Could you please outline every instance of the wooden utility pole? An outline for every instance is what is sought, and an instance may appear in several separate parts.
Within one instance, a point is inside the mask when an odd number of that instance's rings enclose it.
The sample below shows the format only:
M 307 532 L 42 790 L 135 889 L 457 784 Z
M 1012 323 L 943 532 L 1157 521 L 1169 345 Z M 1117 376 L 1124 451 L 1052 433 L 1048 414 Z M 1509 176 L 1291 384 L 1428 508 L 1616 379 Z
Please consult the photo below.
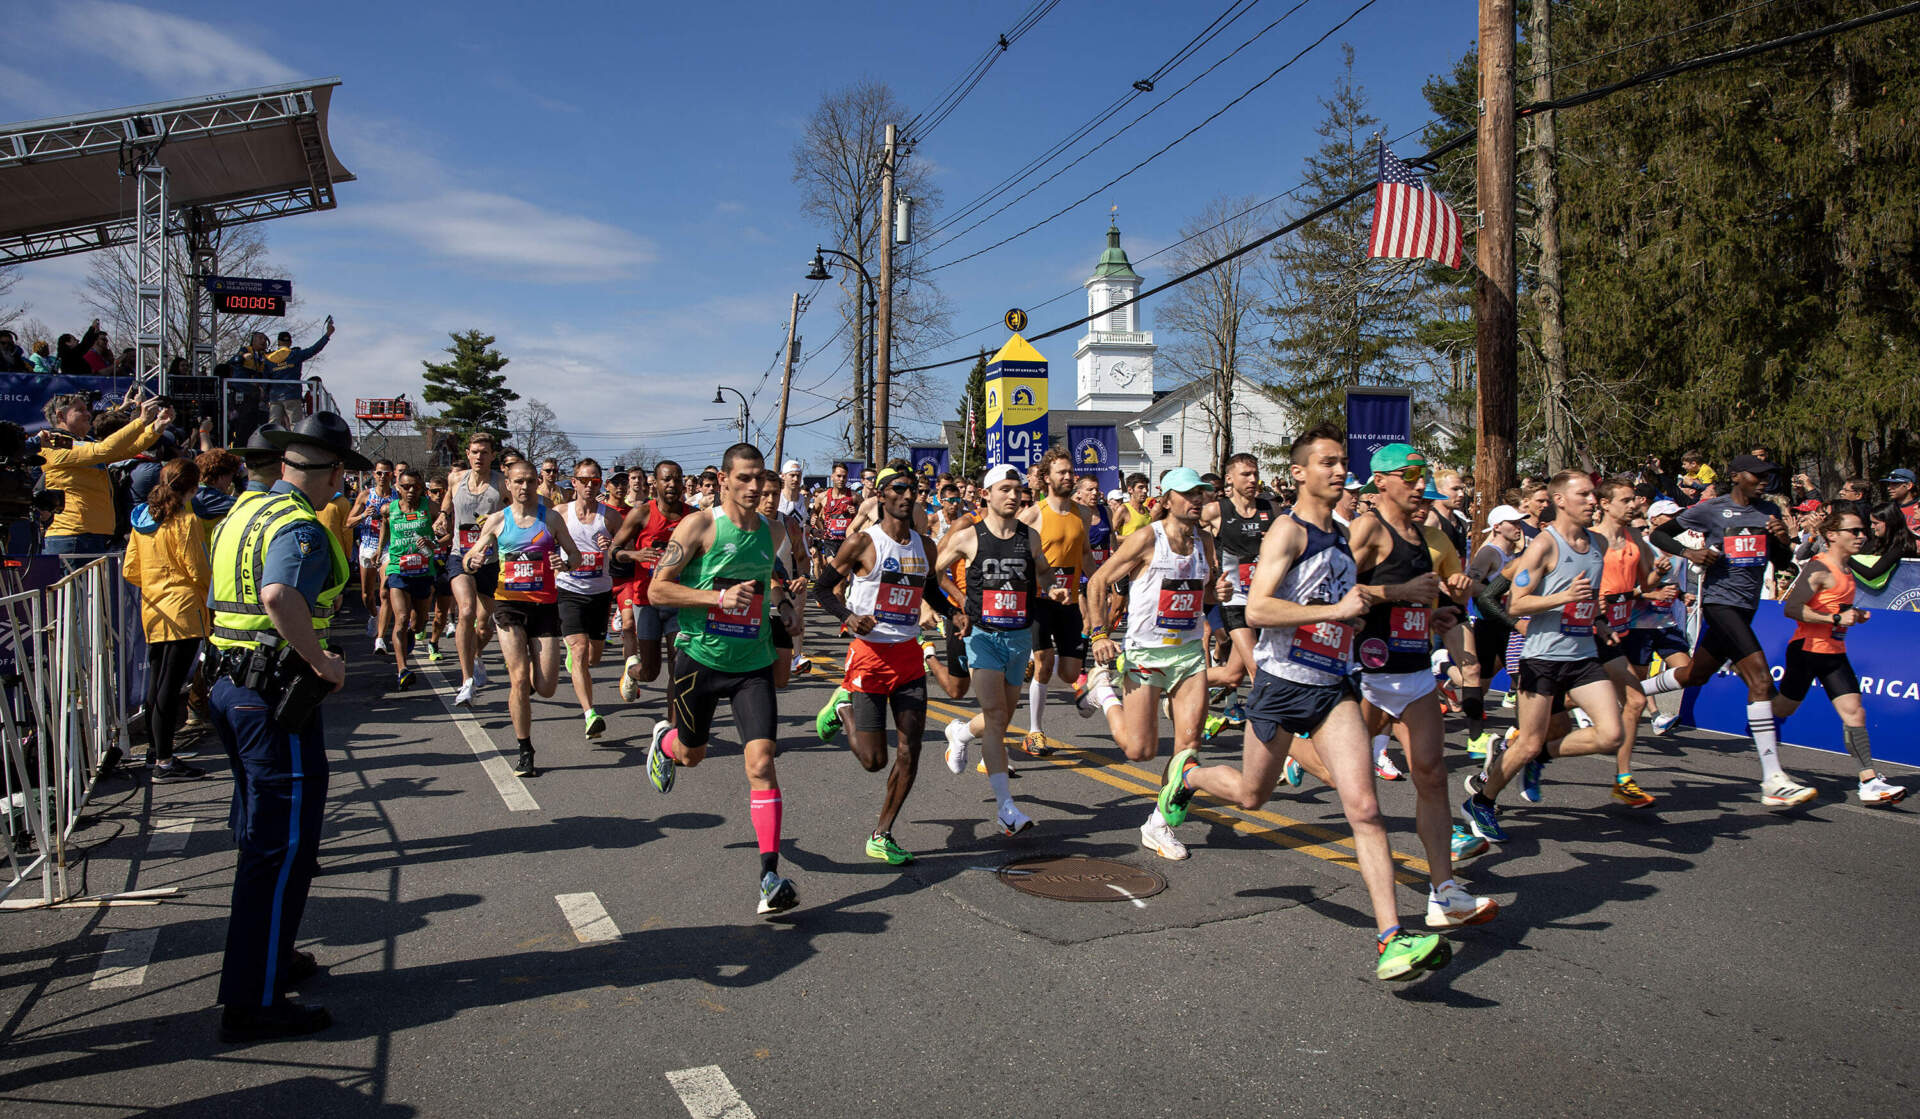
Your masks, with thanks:
M 896 125 L 888 124 L 885 129 L 885 142 L 881 172 L 879 268 L 875 333 L 875 377 L 874 450 L 870 461 L 877 470 L 888 460 L 890 413 L 892 311 L 896 140 Z
M 1514 101 L 1515 17 L 1513 0 L 1479 0 L 1479 126 L 1477 134 L 1477 192 L 1482 224 L 1475 242 L 1479 273 L 1475 285 L 1477 437 L 1475 481 L 1479 501 L 1475 516 L 1477 527 L 1484 528 L 1485 513 L 1515 484 L 1517 427 L 1515 228 L 1515 128 Z
M 1557 147 L 1555 113 L 1550 110 L 1531 115 L 1533 142 L 1531 162 L 1535 204 L 1535 229 L 1540 255 L 1536 296 L 1540 313 L 1541 347 L 1545 373 L 1544 411 L 1546 423 L 1548 472 L 1553 473 L 1574 467 L 1576 457 L 1569 406 L 1568 375 L 1558 217 Z M 1553 99 L 1553 56 L 1551 42 L 1552 3 L 1536 0 L 1528 23 L 1532 66 L 1535 71 L 1533 101 L 1545 104 Z
M 785 354 L 774 452 L 771 460 L 774 469 L 779 470 L 784 464 L 784 436 L 787 423 L 790 388 L 795 356 L 795 343 L 800 296 L 797 291 L 792 298 Z

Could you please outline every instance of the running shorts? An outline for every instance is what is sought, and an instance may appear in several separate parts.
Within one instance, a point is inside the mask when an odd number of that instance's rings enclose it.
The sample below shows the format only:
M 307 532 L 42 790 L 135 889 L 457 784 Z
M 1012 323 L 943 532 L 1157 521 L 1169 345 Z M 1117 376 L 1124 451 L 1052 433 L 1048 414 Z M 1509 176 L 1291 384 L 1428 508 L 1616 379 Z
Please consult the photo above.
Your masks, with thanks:
M 390 589 L 397 589 L 406 592 L 415 602 L 430 601 L 434 592 L 434 584 L 433 577 L 429 575 L 413 576 L 405 576 L 397 574 L 388 574 L 385 579 L 385 586 Z
M 1750 626 L 1756 610 L 1717 604 L 1705 604 L 1702 609 L 1702 623 L 1699 640 L 1699 649 L 1728 663 L 1735 663 L 1749 655 L 1762 652 L 1762 646 Z
M 559 589 L 557 604 L 561 637 L 579 634 L 587 636 L 591 641 L 604 641 L 611 618 L 613 594 L 611 590 L 592 594 L 585 594 Z
M 1191 641 L 1172 646 L 1158 646 L 1126 649 L 1126 668 L 1125 679 L 1128 689 L 1143 687 L 1156 687 L 1164 694 L 1171 694 L 1186 680 L 1197 675 L 1205 676 L 1206 664 L 1204 645 L 1199 641 Z
M 1360 694 L 1367 702 L 1393 719 L 1397 719 L 1416 701 L 1434 692 L 1438 682 L 1429 667 L 1402 673 L 1361 672 L 1359 684 Z
M 1085 625 L 1080 605 L 1076 602 L 1061 604 L 1045 598 L 1035 600 L 1033 618 L 1033 648 L 1037 651 L 1054 651 L 1060 658 L 1086 661 L 1089 643 L 1084 633 Z
M 1637 629 L 1628 631 L 1622 642 L 1629 660 L 1635 667 L 1644 669 L 1651 664 L 1653 657 L 1657 654 L 1664 658 L 1674 653 L 1687 654 L 1691 652 L 1684 631 L 1677 628 L 1670 627 L 1655 629 Z
M 1285 679 L 1263 671 L 1256 671 L 1254 685 L 1245 707 L 1248 723 L 1257 739 L 1264 743 L 1271 743 L 1283 729 L 1292 736 L 1311 737 L 1340 702 L 1359 698 L 1354 676 L 1348 676 L 1331 685 L 1311 685 Z
M 919 728 L 924 732 L 928 698 L 926 680 L 923 675 L 916 679 L 902 683 L 888 693 L 853 691 L 850 698 L 851 722 L 856 731 L 869 733 L 886 731 L 886 713 L 890 706 L 896 728 L 917 717 Z
M 669 635 L 677 633 L 678 609 L 658 607 L 642 601 L 634 603 L 634 632 L 637 639 L 642 641 L 659 642 Z
M 1517 689 L 1525 693 L 1562 699 L 1575 689 L 1596 683 L 1609 683 L 1610 679 L 1598 659 L 1589 658 L 1571 661 L 1522 658 Z
M 999 673 L 1014 687 L 1024 683 L 1032 648 L 1032 627 L 1013 630 L 998 630 L 975 625 L 965 637 L 966 658 L 973 669 L 983 673 Z
M 496 600 L 493 618 L 498 627 L 524 630 L 526 638 L 561 637 L 561 624 L 557 603 L 544 603 L 513 600 Z
M 849 645 L 842 686 L 851 692 L 873 694 L 884 696 L 925 676 L 924 652 L 918 642 L 874 643 L 856 637 Z
M 1803 701 L 1813 681 L 1818 680 L 1830 701 L 1846 695 L 1860 694 L 1858 678 L 1845 653 L 1818 653 L 1804 651 L 1803 642 L 1796 640 L 1787 647 L 1784 658 L 1784 672 L 1777 689 L 1781 695 L 1796 703 Z
M 490 598 L 496 590 L 500 568 L 496 562 L 482 566 L 478 571 L 468 572 L 463 568 L 455 572 L 454 579 L 466 578 L 472 581 L 476 595 Z
M 970 667 L 965 640 L 956 633 L 950 624 L 947 629 L 946 644 L 946 665 L 948 674 L 963 677 L 970 676 Z
M 695 749 L 708 745 L 713 718 L 722 699 L 728 700 L 740 742 L 775 739 L 776 712 L 772 664 L 744 675 L 723 672 L 695 661 L 683 651 L 675 651 L 669 684 L 669 711 L 680 741 Z
M 1229 632 L 1236 630 L 1249 628 L 1246 619 L 1244 605 L 1227 605 L 1223 604 L 1218 607 L 1222 623 L 1221 628 Z

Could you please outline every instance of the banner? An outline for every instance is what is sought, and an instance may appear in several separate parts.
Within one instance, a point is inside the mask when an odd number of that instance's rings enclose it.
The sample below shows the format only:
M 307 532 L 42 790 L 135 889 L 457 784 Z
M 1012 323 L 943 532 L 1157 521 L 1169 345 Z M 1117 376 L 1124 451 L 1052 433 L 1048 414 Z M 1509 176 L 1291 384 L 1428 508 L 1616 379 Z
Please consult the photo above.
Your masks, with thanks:
M 866 470 L 866 463 L 862 460 L 836 460 L 833 465 L 845 467 L 847 474 L 849 488 L 857 488 Z
M 44 415 L 44 406 L 55 396 L 69 393 L 95 391 L 102 393 L 102 403 L 117 402 L 135 382 L 133 378 L 98 376 L 75 376 L 10 373 L 0 375 L 0 419 L 17 423 L 30 435 L 49 426 Z
M 1071 424 L 1067 429 L 1067 444 L 1076 474 L 1093 476 L 1097 480 L 1099 491 L 1102 495 L 1121 488 L 1121 476 L 1118 463 L 1118 442 L 1117 427 L 1113 425 L 1080 426 Z
M 1358 388 L 1346 390 L 1346 438 L 1349 471 L 1361 482 L 1367 481 L 1371 473 L 1371 454 L 1380 447 L 1395 442 L 1412 443 L 1412 410 L 1410 390 L 1385 388 Z
M 1865 583 L 1856 581 L 1855 606 L 1869 611 L 1896 610 L 1912 612 L 1920 611 L 1920 558 L 1903 559 L 1879 590 L 1870 589 Z
M 941 445 L 916 445 L 910 447 L 909 460 L 923 484 L 930 484 L 940 475 L 950 470 L 951 456 L 948 446 Z
M 1013 464 L 1024 470 L 1041 458 L 1048 445 L 1048 366 L 1043 356 L 1016 333 L 990 362 L 985 375 L 987 433 L 984 458 L 988 465 Z

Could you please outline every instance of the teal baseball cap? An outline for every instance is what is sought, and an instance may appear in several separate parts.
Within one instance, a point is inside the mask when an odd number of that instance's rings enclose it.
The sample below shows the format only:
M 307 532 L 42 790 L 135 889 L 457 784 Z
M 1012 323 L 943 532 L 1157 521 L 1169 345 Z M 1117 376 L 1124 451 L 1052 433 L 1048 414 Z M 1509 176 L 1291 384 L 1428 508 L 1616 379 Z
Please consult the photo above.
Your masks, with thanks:
M 1167 472 L 1162 476 L 1160 485 L 1163 492 L 1171 492 L 1188 493 L 1197 489 L 1212 489 L 1211 484 L 1202 479 L 1198 473 L 1191 468 L 1177 467 Z
M 1370 469 L 1372 473 L 1361 493 L 1378 493 L 1376 479 L 1380 473 L 1396 473 L 1415 466 L 1425 469 L 1428 465 L 1426 457 L 1409 444 L 1396 442 L 1383 445 L 1373 452 L 1370 459 Z

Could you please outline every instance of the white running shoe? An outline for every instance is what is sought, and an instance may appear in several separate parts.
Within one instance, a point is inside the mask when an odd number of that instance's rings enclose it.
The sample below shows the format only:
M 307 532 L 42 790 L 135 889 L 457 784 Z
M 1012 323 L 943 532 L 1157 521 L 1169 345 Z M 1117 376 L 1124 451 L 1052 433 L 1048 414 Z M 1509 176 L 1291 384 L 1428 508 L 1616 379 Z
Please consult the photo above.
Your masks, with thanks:
M 1871 780 L 1861 783 L 1858 787 L 1858 794 L 1863 806 L 1870 807 L 1888 807 L 1901 801 L 1907 794 L 1907 787 L 1890 784 L 1877 774 Z
M 1652 720 L 1652 731 L 1657 736 L 1664 736 L 1669 734 L 1677 723 L 1680 714 L 1676 711 L 1670 714 L 1656 714 Z
M 472 706 L 473 683 L 470 679 L 462 682 L 453 701 L 455 706 Z
M 1393 762 L 1386 752 L 1382 751 L 1374 756 L 1374 769 L 1377 777 L 1382 780 L 1393 781 L 1402 779 L 1404 775 Z
M 1517 691 L 1511 687 L 1504 695 L 1499 706 L 1503 709 L 1514 709 L 1517 705 Z
M 487 683 L 487 673 L 483 659 L 476 654 L 474 662 L 472 681 L 474 689 L 478 691 L 484 689 Z
M 1430 887 L 1426 919 L 1426 926 L 1431 929 L 1441 929 L 1481 923 L 1493 919 L 1499 911 L 1498 903 L 1489 898 L 1473 896 L 1456 881 L 1450 880 L 1437 889 Z
M 390 652 L 389 647 L 384 637 L 376 637 L 373 651 L 378 654 L 384 654 Z
M 1000 808 L 996 817 L 1004 836 L 1011 837 L 1033 828 L 1035 822 L 1010 802 Z
M 457 632 L 457 621 L 451 619 L 446 625 L 443 632 L 443 637 L 455 637 Z
M 637 665 L 640 658 L 636 655 L 626 658 L 624 663 L 619 684 L 619 691 L 623 702 L 634 703 L 638 693 L 639 681 L 630 674 Z
M 1800 784 L 1785 774 L 1781 774 L 1763 781 L 1761 799 L 1764 804 L 1771 807 L 1791 807 L 1811 801 L 1818 795 L 1815 789 Z
M 957 719 L 948 723 L 944 732 L 948 744 L 945 753 L 945 761 L 950 772 L 957 775 L 963 773 L 966 766 L 971 735 L 968 731 L 968 719 Z
M 1590 729 L 1593 725 L 1592 720 L 1582 708 L 1574 707 L 1571 713 L 1572 719 L 1579 728 L 1584 729 Z
M 1156 810 L 1140 828 L 1141 841 L 1144 847 L 1164 858 L 1177 861 L 1189 858 L 1189 850 L 1174 834 Z

